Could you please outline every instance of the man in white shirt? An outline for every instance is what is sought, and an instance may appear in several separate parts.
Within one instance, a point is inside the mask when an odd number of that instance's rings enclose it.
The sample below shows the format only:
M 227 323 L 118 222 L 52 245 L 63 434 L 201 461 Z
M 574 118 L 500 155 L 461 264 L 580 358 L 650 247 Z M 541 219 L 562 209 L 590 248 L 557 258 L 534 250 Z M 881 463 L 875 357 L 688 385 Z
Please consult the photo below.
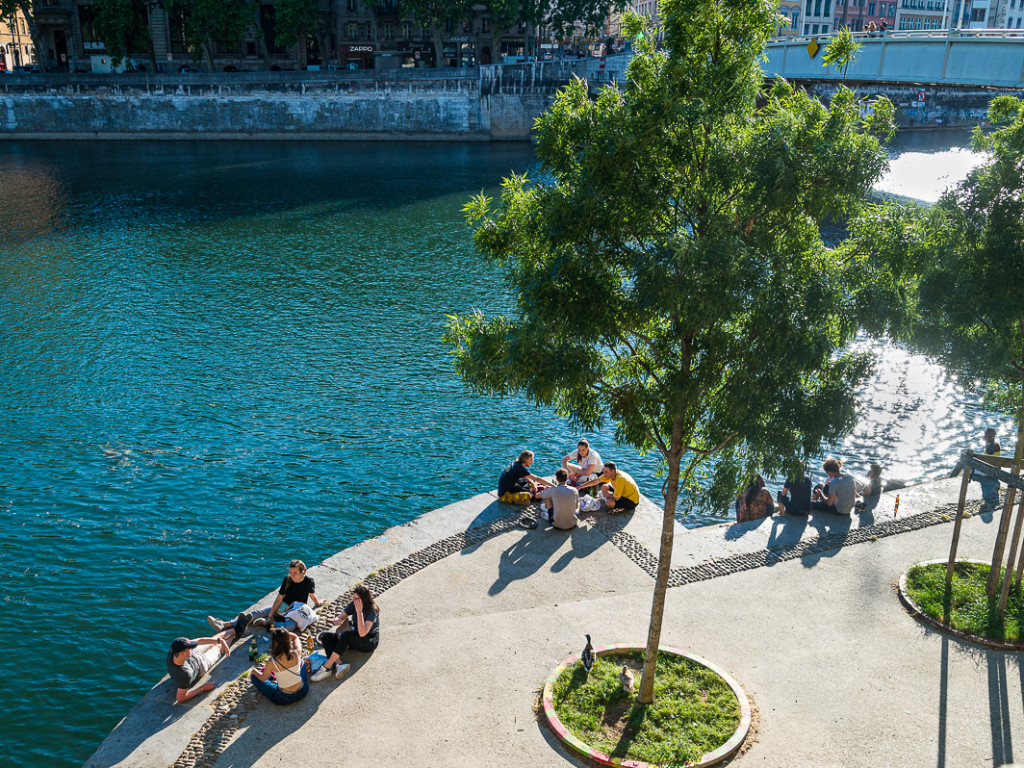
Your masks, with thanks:
M 557 485 L 543 489 L 538 496 L 544 501 L 546 518 L 553 527 L 563 530 L 570 530 L 576 528 L 580 504 L 578 491 L 574 488 L 567 486 L 568 472 L 560 467 L 555 473 L 555 478 Z
M 568 472 L 568 485 L 573 486 L 578 486 L 584 483 L 597 478 L 602 472 L 603 463 L 597 452 L 591 449 L 587 440 L 581 437 L 576 450 L 566 455 L 562 460 L 562 468 Z

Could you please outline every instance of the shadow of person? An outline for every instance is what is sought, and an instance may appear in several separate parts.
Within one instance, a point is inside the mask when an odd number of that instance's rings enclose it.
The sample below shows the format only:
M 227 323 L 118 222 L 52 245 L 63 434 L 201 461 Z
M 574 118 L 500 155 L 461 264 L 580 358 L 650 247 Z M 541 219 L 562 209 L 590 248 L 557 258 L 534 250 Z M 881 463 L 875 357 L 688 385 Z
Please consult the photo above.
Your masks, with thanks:
M 767 544 L 768 549 L 795 544 L 800 541 L 808 525 L 808 516 L 796 514 L 775 515 L 771 519 L 772 528 Z
M 834 547 L 811 553 L 802 557 L 801 562 L 805 567 L 810 568 L 817 564 L 822 557 L 833 557 L 840 551 L 843 546 L 852 526 L 851 516 L 813 509 L 808 516 L 808 523 L 817 533 L 820 539 L 830 544 L 834 543 Z
M 749 533 L 772 519 L 771 517 L 765 517 L 760 519 L 741 522 L 734 522 L 726 531 L 724 537 L 725 541 L 733 541 L 738 540 Z
M 495 499 L 482 509 L 466 527 L 466 532 L 485 527 L 515 512 L 523 513 L 528 508 L 505 503 Z M 477 542 L 463 548 L 459 553 L 464 555 L 474 552 L 482 542 Z
M 350 669 L 341 680 L 328 679 L 320 682 L 311 682 L 309 692 L 303 699 L 288 705 L 278 705 L 262 697 L 246 719 L 245 727 L 239 730 L 236 737 L 217 758 L 216 764 L 233 768 L 246 768 L 256 763 L 275 745 L 307 725 L 312 717 L 328 697 L 345 686 L 346 681 L 357 675 L 372 658 L 374 654 L 347 649 L 341 661 L 350 664 Z M 247 679 L 243 684 L 252 686 Z
M 551 572 L 562 572 L 574 559 L 583 559 L 607 542 L 607 538 L 601 534 L 595 535 L 595 530 L 580 526 L 575 529 L 569 530 L 562 530 L 552 527 L 547 527 L 546 532 L 553 536 L 562 536 L 568 538 L 571 546 L 570 550 L 561 555 L 551 566 Z

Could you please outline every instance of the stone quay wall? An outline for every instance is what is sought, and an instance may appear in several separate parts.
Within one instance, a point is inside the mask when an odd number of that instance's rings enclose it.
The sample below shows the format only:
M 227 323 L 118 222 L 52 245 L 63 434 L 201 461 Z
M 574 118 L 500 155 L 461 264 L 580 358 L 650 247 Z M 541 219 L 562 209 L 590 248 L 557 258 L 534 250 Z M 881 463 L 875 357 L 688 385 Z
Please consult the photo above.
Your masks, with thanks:
M 373 72 L 191 74 L 169 75 L 16 75 L 0 79 L 0 135 L 12 139 L 253 139 L 450 140 L 529 140 L 535 118 L 547 109 L 555 93 L 573 77 L 571 67 L 482 67 L 453 73 L 417 70 Z

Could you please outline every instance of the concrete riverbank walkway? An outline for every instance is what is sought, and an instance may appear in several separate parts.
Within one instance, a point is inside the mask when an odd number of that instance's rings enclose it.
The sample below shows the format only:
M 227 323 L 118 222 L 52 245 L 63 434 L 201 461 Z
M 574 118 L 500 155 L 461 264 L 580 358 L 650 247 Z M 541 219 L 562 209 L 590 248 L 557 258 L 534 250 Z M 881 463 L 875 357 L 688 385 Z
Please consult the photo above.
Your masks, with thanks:
M 211 699 L 179 708 L 165 680 L 106 740 L 87 766 L 209 765 L 224 768 L 285 765 L 578 766 L 533 714 L 535 696 L 552 667 L 582 647 L 587 632 L 597 644 L 645 640 L 653 582 L 649 572 L 660 524 L 660 511 L 648 504 L 630 518 L 592 517 L 573 533 L 515 528 L 512 511 L 484 494 L 398 530 L 326 561 L 316 580 L 331 576 L 339 594 L 383 561 L 401 564 L 372 575 L 381 581 L 381 647 L 371 656 L 351 652 L 352 672 L 344 681 L 315 683 L 305 701 L 283 709 L 258 698 L 240 684 L 230 706 L 214 709 Z M 1024 669 L 1017 654 L 982 650 L 935 633 L 902 611 L 892 585 L 910 564 L 946 554 L 951 530 L 940 508 L 955 503 L 957 481 L 940 481 L 902 490 L 899 518 L 892 520 L 893 498 L 884 495 L 873 515 L 847 521 L 831 515 L 677 530 L 672 588 L 668 596 L 662 642 L 713 660 L 742 683 L 760 712 L 759 731 L 734 766 L 996 766 L 1024 757 Z M 987 557 L 994 535 L 992 514 L 966 520 L 960 549 L 963 557 Z M 245 669 L 243 646 L 214 677 L 226 681 Z

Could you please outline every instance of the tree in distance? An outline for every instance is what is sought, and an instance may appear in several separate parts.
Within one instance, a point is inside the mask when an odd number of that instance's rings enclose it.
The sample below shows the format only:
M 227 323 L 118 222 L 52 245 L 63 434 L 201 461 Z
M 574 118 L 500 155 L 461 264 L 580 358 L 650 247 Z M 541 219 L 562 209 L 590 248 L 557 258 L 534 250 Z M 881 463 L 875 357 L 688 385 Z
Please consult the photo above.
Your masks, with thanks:
M 979 127 L 971 140 L 974 150 L 991 152 L 990 158 L 959 184 L 947 190 L 935 206 L 892 205 L 870 209 L 852 225 L 860 249 L 890 263 L 894 272 L 900 271 L 910 289 L 906 305 L 911 311 L 900 325 L 901 337 L 954 372 L 969 387 L 983 386 L 985 405 L 1015 417 L 1018 425 L 1014 461 L 1015 475 L 1021 466 L 1024 449 L 1024 281 L 1024 105 L 1024 100 L 1002 95 L 991 102 L 988 121 L 1001 127 L 987 136 Z M 994 548 L 987 594 L 996 595 L 1015 491 L 1009 489 Z M 1011 572 L 1019 582 L 1024 565 L 1024 557 L 1017 563 L 1007 563 L 999 610 L 1005 605 Z
M 885 98 L 874 101 L 871 115 L 862 119 L 854 93 L 840 88 L 829 108 L 781 80 L 765 91 L 759 60 L 780 19 L 773 0 L 664 0 L 665 52 L 658 52 L 640 17 L 628 13 L 624 26 L 638 51 L 621 88 L 608 86 L 592 101 L 585 81 L 576 79 L 537 122 L 537 153 L 544 170 L 535 180 L 515 174 L 504 181 L 499 206 L 481 192 L 464 208 L 483 257 L 502 266 L 517 309 L 514 317 L 450 316 L 445 333 L 458 375 L 478 393 L 519 394 L 553 408 L 579 429 L 592 430 L 611 419 L 619 441 L 659 455 L 665 472 L 662 534 L 639 703 L 651 703 L 678 504 L 685 512 L 706 501 L 724 509 L 755 468 L 771 473 L 795 468 L 798 461 L 851 429 L 857 415 L 854 391 L 871 370 L 868 356 L 843 351 L 861 325 L 884 330 L 885 322 L 860 295 L 875 280 L 873 264 L 822 244 L 819 221 L 853 214 L 887 164 L 878 136 L 892 135 L 893 107 Z

